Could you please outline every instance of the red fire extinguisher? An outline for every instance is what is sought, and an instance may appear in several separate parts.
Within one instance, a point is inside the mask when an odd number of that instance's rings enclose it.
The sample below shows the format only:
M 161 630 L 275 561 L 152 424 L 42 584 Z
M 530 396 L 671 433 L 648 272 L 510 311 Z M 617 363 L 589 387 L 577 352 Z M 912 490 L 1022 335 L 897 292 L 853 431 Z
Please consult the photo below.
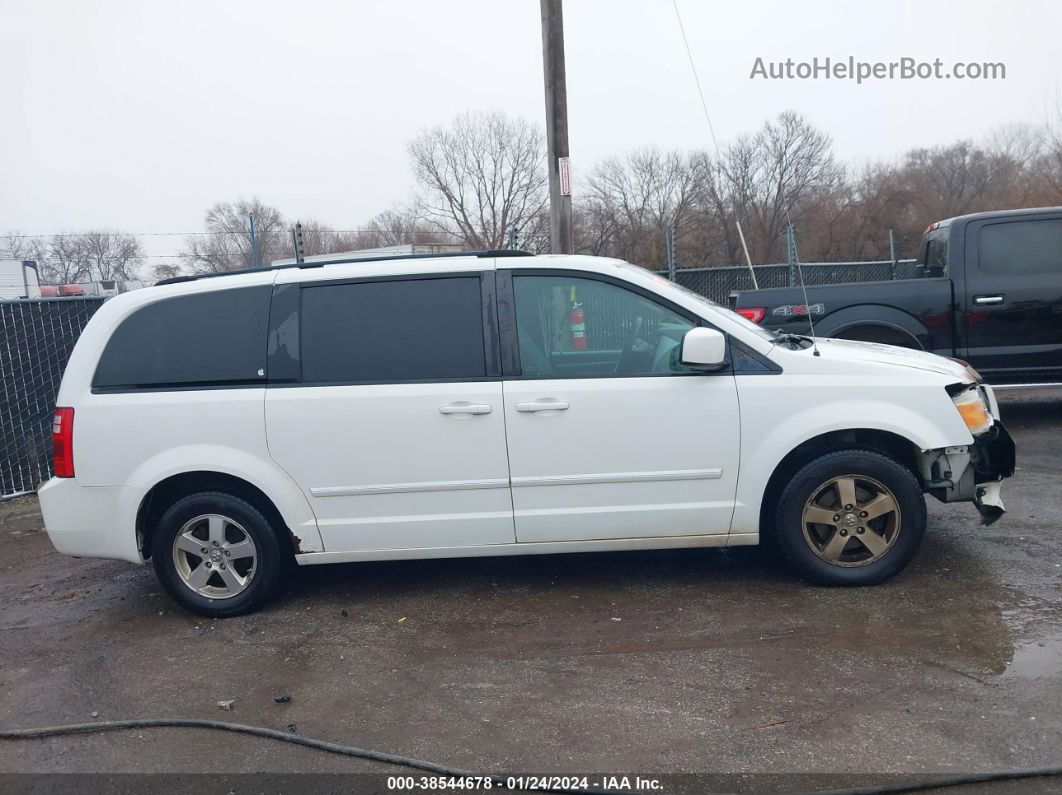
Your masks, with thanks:
M 568 319 L 570 327 L 572 349 L 576 351 L 585 351 L 587 348 L 587 342 L 585 320 L 584 312 L 581 305 L 573 301 L 568 314 Z

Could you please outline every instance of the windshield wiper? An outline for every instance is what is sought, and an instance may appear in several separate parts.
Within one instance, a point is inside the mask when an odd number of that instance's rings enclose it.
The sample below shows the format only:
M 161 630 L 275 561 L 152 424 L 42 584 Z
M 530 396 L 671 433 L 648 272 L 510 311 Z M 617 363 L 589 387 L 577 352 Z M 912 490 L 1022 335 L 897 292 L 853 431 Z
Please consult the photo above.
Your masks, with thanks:
M 791 332 L 784 332 L 777 330 L 773 332 L 778 343 L 797 349 L 802 349 L 811 345 L 814 341 L 811 337 Z

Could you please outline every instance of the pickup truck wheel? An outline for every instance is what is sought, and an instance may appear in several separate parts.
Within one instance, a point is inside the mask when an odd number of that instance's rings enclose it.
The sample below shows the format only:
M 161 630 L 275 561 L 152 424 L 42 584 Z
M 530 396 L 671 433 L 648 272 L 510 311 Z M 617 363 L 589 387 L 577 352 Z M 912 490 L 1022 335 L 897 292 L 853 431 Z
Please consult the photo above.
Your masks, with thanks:
M 286 560 L 276 534 L 268 521 L 258 509 L 243 499 L 222 492 L 204 492 L 181 498 L 163 514 L 153 536 L 152 558 L 157 577 L 170 596 L 188 611 L 208 617 L 225 617 L 245 613 L 258 608 L 276 589 Z
M 877 452 L 863 449 L 849 449 L 827 454 L 813 460 L 798 471 L 780 494 L 776 511 L 776 540 L 784 557 L 803 576 L 822 585 L 867 585 L 879 583 L 895 575 L 909 563 L 919 548 L 926 527 L 926 509 L 921 487 L 912 473 L 896 460 Z

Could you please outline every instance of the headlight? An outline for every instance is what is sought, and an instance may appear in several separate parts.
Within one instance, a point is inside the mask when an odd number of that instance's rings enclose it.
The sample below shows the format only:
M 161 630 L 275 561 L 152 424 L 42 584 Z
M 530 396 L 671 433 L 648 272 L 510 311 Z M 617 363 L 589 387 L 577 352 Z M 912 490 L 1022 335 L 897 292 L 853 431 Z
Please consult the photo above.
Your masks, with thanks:
M 962 418 L 973 436 L 986 432 L 991 427 L 993 420 L 979 389 L 971 388 L 953 397 L 953 401 Z

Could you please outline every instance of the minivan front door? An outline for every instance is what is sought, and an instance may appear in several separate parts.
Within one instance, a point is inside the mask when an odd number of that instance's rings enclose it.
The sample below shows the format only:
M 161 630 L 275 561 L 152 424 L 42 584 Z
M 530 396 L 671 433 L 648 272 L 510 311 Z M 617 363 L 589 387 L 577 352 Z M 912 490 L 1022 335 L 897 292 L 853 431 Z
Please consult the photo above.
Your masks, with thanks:
M 342 552 L 513 543 L 515 538 L 509 489 L 502 394 L 492 343 L 492 313 L 482 312 L 493 288 L 494 272 L 479 274 L 442 274 L 350 281 L 321 281 L 277 287 L 271 324 L 270 382 L 266 398 L 266 425 L 270 454 L 304 490 L 315 512 L 326 552 Z M 290 383 L 274 383 L 274 361 L 278 372 L 290 370 Z M 287 347 L 289 354 L 283 359 L 278 350 Z
M 510 327 L 516 342 L 504 388 L 509 457 L 517 542 L 547 542 L 729 533 L 737 484 L 740 428 L 736 383 L 731 372 L 697 373 L 678 363 L 682 335 L 696 324 L 694 319 L 648 296 L 611 281 L 560 273 L 518 272 L 512 276 L 511 297 L 503 297 L 502 306 L 512 303 Z M 500 295 L 509 293 L 508 272 L 499 271 Z

